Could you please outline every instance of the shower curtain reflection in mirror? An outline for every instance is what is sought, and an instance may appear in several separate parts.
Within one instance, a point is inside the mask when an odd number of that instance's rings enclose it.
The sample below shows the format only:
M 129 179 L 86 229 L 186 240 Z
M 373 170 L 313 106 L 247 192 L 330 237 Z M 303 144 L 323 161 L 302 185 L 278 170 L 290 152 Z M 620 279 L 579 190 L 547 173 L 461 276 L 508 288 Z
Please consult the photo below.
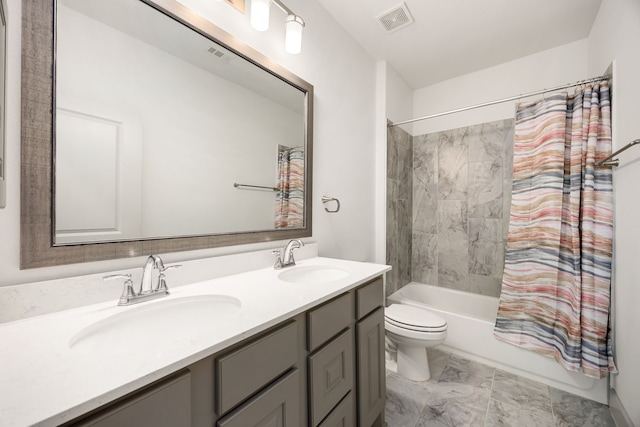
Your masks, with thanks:
M 299 228 L 304 227 L 304 147 L 287 147 L 279 144 L 278 149 L 278 171 L 277 186 L 278 192 L 276 196 L 275 226 L 277 229 L 288 228 Z

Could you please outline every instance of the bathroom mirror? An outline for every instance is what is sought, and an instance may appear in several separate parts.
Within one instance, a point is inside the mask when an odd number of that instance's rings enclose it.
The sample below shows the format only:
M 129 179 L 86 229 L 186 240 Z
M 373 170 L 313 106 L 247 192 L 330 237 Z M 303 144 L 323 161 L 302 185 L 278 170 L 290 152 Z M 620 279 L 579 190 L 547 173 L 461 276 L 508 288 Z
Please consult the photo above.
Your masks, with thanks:
M 311 236 L 311 190 L 313 87 L 173 0 L 59 0 L 55 2 L 23 1 L 22 234 L 21 267 L 27 268 Z

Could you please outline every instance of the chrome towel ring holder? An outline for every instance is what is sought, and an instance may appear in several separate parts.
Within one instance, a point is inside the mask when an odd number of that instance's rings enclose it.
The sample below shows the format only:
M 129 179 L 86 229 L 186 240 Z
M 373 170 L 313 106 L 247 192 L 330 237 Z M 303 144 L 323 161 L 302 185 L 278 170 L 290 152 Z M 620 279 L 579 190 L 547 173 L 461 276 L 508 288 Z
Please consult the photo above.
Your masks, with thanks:
M 339 212 L 340 208 L 340 201 L 336 198 L 329 197 L 327 196 L 323 196 L 322 199 L 322 203 L 325 204 L 333 202 L 337 203 L 336 204 L 335 210 L 331 210 L 325 206 L 324 208 L 326 212 L 331 213 L 335 213 Z

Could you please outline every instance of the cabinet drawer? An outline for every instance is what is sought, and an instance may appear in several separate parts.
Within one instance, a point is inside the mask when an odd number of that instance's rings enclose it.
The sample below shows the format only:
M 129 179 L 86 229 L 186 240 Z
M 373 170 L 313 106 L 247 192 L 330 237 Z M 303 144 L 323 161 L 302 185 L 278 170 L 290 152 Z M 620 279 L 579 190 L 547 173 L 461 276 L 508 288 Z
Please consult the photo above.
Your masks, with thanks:
M 135 394 L 87 419 L 71 424 L 80 427 L 121 427 L 154 426 L 162 427 L 187 426 L 191 425 L 191 387 L 189 370 L 184 372 Z
M 379 277 L 370 283 L 356 290 L 357 319 L 361 319 L 376 308 L 383 305 L 384 296 L 383 295 L 384 291 L 383 286 L 383 278 Z
M 353 392 L 349 392 L 343 399 L 318 427 L 351 427 L 355 426 L 353 404 Z
M 386 400 L 385 365 L 384 346 L 385 340 L 384 311 L 381 307 L 356 324 L 356 329 L 358 382 L 357 386 L 358 394 L 357 403 L 359 424 L 370 427 L 384 409 Z
M 296 369 L 244 404 L 225 417 L 218 421 L 217 427 L 285 427 L 297 425 L 299 420 L 299 373 Z
M 218 414 L 223 414 L 263 387 L 293 366 L 297 361 L 297 325 L 294 321 L 228 354 L 216 359 L 216 398 L 216 405 Z
M 308 350 L 312 351 L 349 326 L 353 315 L 352 295 L 348 293 L 339 297 L 308 313 Z
M 309 357 L 309 391 L 311 425 L 316 426 L 353 387 L 353 332 L 348 329 L 324 347 Z

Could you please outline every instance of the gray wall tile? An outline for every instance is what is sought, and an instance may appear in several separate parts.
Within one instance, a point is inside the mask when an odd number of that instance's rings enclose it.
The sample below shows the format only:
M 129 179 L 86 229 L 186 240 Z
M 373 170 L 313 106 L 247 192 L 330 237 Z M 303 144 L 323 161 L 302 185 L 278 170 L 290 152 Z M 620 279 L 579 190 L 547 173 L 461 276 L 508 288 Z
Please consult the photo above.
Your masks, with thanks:
M 473 126 L 414 137 L 413 169 L 413 205 L 412 280 L 485 295 L 498 296 L 500 292 L 508 227 L 511 187 L 514 123 L 513 118 Z
M 393 292 L 411 281 L 412 246 L 413 200 L 413 137 L 399 127 L 388 128 L 387 137 L 387 241 L 386 262 L 394 268 L 387 275 L 387 295 Z
M 469 287 L 468 256 L 467 254 L 457 253 L 438 253 L 438 285 L 453 289 L 468 291 Z
M 462 128 L 439 133 L 438 142 L 438 187 L 439 199 L 456 200 L 466 200 L 467 196 L 468 178 L 468 128 Z
M 409 282 L 414 281 L 497 297 L 500 293 L 510 210 L 513 154 L 514 119 L 499 121 L 413 137 L 399 128 L 388 129 L 387 184 L 387 261 L 394 269 L 388 276 L 387 293 L 395 291 Z
M 437 184 L 425 185 L 414 179 L 413 192 L 413 231 L 433 234 L 437 234 L 438 218 Z
M 424 185 L 437 184 L 438 176 L 438 163 L 437 159 L 438 151 L 438 134 L 428 134 L 414 137 L 413 162 L 414 170 L 414 180 Z
M 434 285 L 438 285 L 438 268 L 437 233 L 429 234 L 418 231 L 414 231 L 412 239 L 412 280 L 417 282 Z
M 468 199 L 469 205 L 469 217 L 480 218 L 496 218 L 501 219 L 503 210 L 503 172 L 502 159 L 495 161 L 473 162 L 469 163 L 469 195 Z
M 468 209 L 466 201 L 450 200 L 440 200 L 438 204 L 438 253 L 466 253 L 468 245 Z

